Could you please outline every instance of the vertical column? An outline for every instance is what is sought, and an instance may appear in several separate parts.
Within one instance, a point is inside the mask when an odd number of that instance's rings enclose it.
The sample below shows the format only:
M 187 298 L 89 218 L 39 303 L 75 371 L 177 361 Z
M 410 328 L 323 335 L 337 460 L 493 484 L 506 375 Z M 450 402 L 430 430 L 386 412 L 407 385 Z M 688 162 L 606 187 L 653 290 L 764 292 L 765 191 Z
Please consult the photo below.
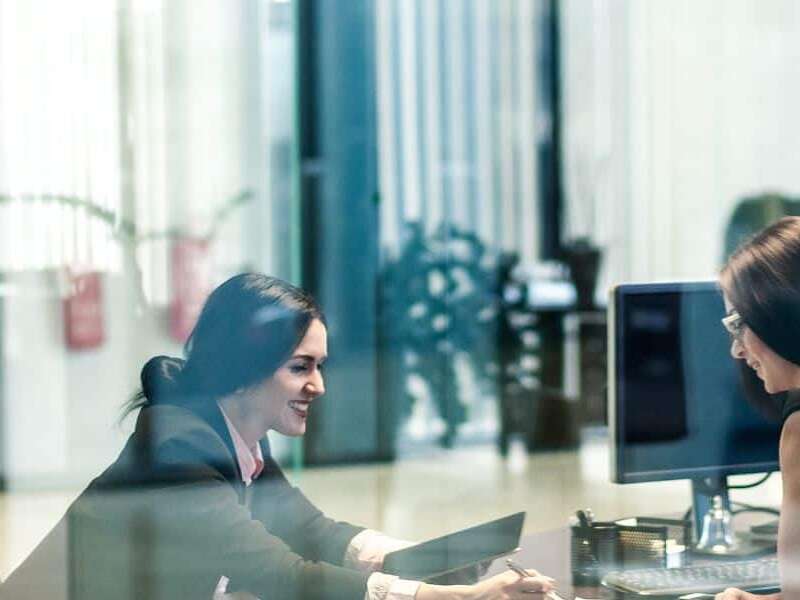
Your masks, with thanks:
M 303 0 L 298 5 L 299 127 L 303 249 L 303 283 L 317 298 L 328 316 L 330 361 L 326 376 L 327 398 L 316 405 L 305 441 L 307 462 L 316 464 L 376 458 L 378 451 L 378 405 L 376 393 L 376 285 L 378 260 L 377 159 L 375 96 L 375 43 L 373 31 L 373 3 L 367 0 L 349 0 L 345 3 Z

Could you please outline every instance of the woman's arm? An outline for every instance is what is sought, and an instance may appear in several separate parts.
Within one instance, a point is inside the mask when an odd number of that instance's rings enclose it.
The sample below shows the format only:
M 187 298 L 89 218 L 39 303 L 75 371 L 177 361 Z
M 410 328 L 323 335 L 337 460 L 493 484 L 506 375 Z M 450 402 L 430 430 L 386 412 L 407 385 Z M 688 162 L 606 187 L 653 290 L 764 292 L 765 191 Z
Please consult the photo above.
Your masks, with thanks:
M 343 565 L 347 547 L 351 541 L 363 528 L 331 519 L 322 513 L 300 490 L 289 483 L 276 463 L 270 459 L 266 461 L 265 473 L 253 485 L 253 500 L 251 508 L 253 517 L 263 523 L 268 530 L 282 539 L 293 551 L 309 560 L 322 561 L 337 565 Z
M 344 559 L 344 566 L 363 572 L 369 573 L 381 570 L 385 556 L 389 553 L 415 545 L 415 542 L 393 538 L 376 530 L 364 529 L 350 540 Z
M 422 583 L 416 595 L 415 600 L 543 600 L 545 594 L 554 588 L 553 580 L 530 570 L 531 576 L 524 579 L 511 570 L 471 585 L 453 585 L 441 586 Z
M 778 553 L 782 577 L 783 600 L 800 600 L 800 412 L 794 412 L 786 421 L 782 430 L 780 445 L 780 460 L 783 485 L 783 493 L 779 526 Z
M 146 554 L 159 557 L 159 569 L 169 577 L 180 574 L 195 580 L 202 578 L 213 579 L 212 589 L 221 574 L 230 578 L 229 591 L 247 590 L 259 597 L 275 600 L 293 600 L 299 598 L 310 600 L 348 600 L 364 597 L 367 575 L 320 561 L 297 551 L 263 522 L 253 518 L 251 511 L 241 504 L 235 488 L 216 468 L 213 460 L 202 455 L 214 441 L 212 437 L 185 435 L 169 440 L 157 449 L 161 466 L 172 475 L 158 487 L 148 489 L 141 498 L 135 498 L 136 514 L 146 516 L 149 527 L 154 533 L 149 541 L 155 551 Z M 321 514 L 291 494 L 277 500 L 282 509 L 276 517 L 294 524 L 306 522 L 312 528 L 317 524 L 322 531 L 329 531 Z M 342 551 L 349 537 L 343 534 Z
M 779 523 L 778 554 L 781 572 L 781 593 L 768 596 L 759 596 L 732 588 L 716 596 L 718 600 L 761 600 L 767 598 L 771 600 L 800 600 L 800 410 L 789 416 L 783 426 L 780 441 L 780 461 L 783 489 Z

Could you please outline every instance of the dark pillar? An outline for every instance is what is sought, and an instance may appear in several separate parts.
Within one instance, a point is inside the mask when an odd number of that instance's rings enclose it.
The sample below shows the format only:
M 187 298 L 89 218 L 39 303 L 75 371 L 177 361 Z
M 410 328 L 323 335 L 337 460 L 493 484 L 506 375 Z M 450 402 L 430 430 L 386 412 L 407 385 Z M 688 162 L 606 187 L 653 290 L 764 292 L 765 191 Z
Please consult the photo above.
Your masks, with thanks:
M 317 297 L 329 319 L 329 364 L 326 374 L 327 394 L 314 406 L 305 443 L 306 463 L 316 464 L 375 459 L 378 452 L 376 374 L 376 280 L 378 264 L 378 242 L 376 101 L 373 26 L 373 3 L 368 0 L 299 0 L 297 15 L 300 178 L 303 285 Z

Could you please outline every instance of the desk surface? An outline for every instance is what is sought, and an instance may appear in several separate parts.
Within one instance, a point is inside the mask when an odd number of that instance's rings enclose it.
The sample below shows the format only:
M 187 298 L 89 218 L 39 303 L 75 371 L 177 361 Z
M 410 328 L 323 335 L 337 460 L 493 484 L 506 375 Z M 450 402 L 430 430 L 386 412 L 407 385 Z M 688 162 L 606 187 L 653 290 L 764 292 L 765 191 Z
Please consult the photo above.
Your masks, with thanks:
M 67 599 L 68 593 L 66 565 L 64 559 L 67 541 L 64 527 L 56 527 L 36 550 L 26 562 L 0 590 L 0 599 L 11 598 L 22 600 L 29 598 L 47 598 L 51 600 Z M 586 598 L 608 598 L 614 595 L 603 587 L 573 587 L 570 564 L 570 531 L 567 526 L 558 529 L 527 535 L 521 539 L 521 551 L 514 556 L 515 561 L 527 568 L 533 568 L 548 576 L 555 578 L 557 591 L 566 600 L 573 600 L 576 595 Z M 507 569 L 503 560 L 495 560 L 487 575 L 494 575 Z
M 545 575 L 552 577 L 556 580 L 556 589 L 565 600 L 574 600 L 576 595 L 586 599 L 593 598 L 612 598 L 616 595 L 611 591 L 602 587 L 577 587 L 572 585 L 570 558 L 570 531 L 568 527 L 562 528 L 524 536 L 521 541 L 521 551 L 515 555 L 514 560 L 526 568 L 533 568 Z M 498 574 L 507 568 L 503 560 L 496 560 L 487 575 Z M 714 558 L 702 560 L 695 559 L 693 564 L 714 563 Z

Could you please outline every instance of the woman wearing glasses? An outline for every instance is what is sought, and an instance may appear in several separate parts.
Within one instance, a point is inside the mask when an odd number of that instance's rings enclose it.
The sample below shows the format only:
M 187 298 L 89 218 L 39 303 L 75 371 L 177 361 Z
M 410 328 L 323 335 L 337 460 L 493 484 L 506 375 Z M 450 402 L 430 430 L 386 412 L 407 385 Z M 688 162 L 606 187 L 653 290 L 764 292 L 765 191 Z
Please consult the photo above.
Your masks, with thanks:
M 380 572 L 385 553 L 408 544 L 375 532 L 329 519 L 287 480 L 270 454 L 266 436 L 269 429 L 291 437 L 304 435 L 309 415 L 325 390 L 322 367 L 327 357 L 327 328 L 321 311 L 311 296 L 284 281 L 258 274 L 241 274 L 227 280 L 209 296 L 185 349 L 186 359 L 155 357 L 142 368 L 142 390 L 127 408 L 139 410 L 135 430 L 116 462 L 92 483 L 68 511 L 71 591 L 79 598 L 241 598 L 243 592 L 271 600 L 485 600 L 520 600 L 541 597 L 552 589 L 553 581 L 534 572 L 524 577 L 510 570 L 472 585 L 443 586 L 403 580 Z
M 732 336 L 731 354 L 737 359 L 744 361 L 756 374 L 769 394 L 788 392 L 783 408 L 783 424 L 780 442 L 780 462 L 783 484 L 783 493 L 779 524 L 778 553 L 782 579 L 782 599 L 800 600 L 800 402 L 794 392 L 800 388 L 800 217 L 787 217 L 766 228 L 734 252 L 721 274 L 720 280 L 728 314 L 722 321 Z M 717 596 L 717 600 L 751 600 L 764 597 L 731 588 Z

